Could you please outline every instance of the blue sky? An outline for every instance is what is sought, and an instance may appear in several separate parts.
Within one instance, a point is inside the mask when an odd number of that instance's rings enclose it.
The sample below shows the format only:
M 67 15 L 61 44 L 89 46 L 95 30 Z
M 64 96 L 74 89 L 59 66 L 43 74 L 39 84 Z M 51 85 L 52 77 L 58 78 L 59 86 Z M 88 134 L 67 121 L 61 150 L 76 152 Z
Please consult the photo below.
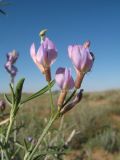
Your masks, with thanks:
M 120 0 L 7 0 L 13 4 L 2 8 L 7 12 L 7 16 L 0 15 L 0 92 L 5 92 L 9 90 L 8 83 L 9 85 L 9 76 L 5 70 L 4 65 L 6 61 L 6 53 L 14 49 L 18 50 L 20 54 L 19 59 L 16 64 L 19 70 L 18 75 L 17 73 L 16 81 L 24 76 L 26 79 L 24 87 L 24 91 L 36 91 L 42 87 L 46 84 L 44 77 L 40 72 L 33 62 L 31 58 L 29 53 L 29 49 L 32 43 L 35 42 L 37 48 L 38 48 L 40 41 L 38 34 L 41 29 L 48 28 L 48 37 L 55 42 L 58 52 L 58 57 L 56 62 L 52 66 L 52 71 L 53 79 L 56 69 L 60 66 L 71 67 L 74 78 L 75 78 L 75 72 L 71 62 L 68 57 L 67 48 L 69 44 L 82 44 L 84 41 L 89 39 L 91 42 L 91 50 L 95 55 L 96 59 L 92 71 L 86 75 L 82 87 L 87 91 L 96 91 L 110 89 L 116 89 L 120 88 L 120 21 Z

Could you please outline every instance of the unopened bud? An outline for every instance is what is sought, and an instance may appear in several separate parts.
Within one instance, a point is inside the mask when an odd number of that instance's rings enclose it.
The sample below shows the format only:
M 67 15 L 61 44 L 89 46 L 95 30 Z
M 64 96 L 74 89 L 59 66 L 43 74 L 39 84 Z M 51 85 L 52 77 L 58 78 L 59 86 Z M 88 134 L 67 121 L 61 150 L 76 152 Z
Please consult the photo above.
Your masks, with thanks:
M 83 93 L 82 95 L 83 89 L 80 90 L 80 91 L 73 100 L 74 101 L 72 101 L 61 109 L 60 114 L 62 115 L 69 111 L 70 110 L 78 103 L 81 101 L 82 97 Z
M 39 35 L 41 38 L 41 43 L 42 43 L 45 37 L 47 30 L 48 29 L 43 29 L 45 30 L 40 31 Z

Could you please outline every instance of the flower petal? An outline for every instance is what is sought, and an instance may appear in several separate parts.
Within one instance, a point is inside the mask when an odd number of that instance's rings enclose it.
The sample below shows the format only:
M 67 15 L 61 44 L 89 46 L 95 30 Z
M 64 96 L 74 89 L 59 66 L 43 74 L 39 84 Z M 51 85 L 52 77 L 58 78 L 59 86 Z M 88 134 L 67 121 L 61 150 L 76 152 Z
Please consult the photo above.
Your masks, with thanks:
M 63 87 L 64 89 L 68 88 L 69 81 L 70 77 L 70 73 L 69 69 L 65 68 L 64 76 L 64 80 Z
M 56 82 L 58 86 L 62 89 L 63 89 L 64 78 L 65 68 L 60 67 L 60 68 L 57 69 L 55 77 Z
M 34 43 L 33 43 L 30 48 L 30 54 L 34 62 L 36 63 L 36 58 L 35 47 Z
M 49 49 L 48 52 L 48 59 L 49 65 L 52 65 L 55 61 L 57 57 L 57 53 L 56 50 L 52 49 Z
M 71 57 L 73 46 L 71 45 L 69 46 L 68 47 L 68 55 L 71 60 Z
M 43 44 L 45 51 L 45 59 L 47 63 L 47 65 L 49 65 L 53 64 L 57 57 L 57 51 L 55 46 L 53 42 L 46 37 L 42 44 Z
M 61 89 L 72 89 L 74 86 L 74 81 L 71 75 L 71 70 L 66 68 L 58 68 L 56 72 L 56 74 L 55 78 L 56 82 Z
M 41 63 L 40 64 L 38 60 L 40 60 L 40 57 L 39 56 L 37 57 L 36 53 L 35 53 L 35 46 L 34 43 L 31 45 L 30 52 L 32 58 L 34 62 L 40 70 L 41 72 L 44 73 L 44 68 L 43 65 Z M 39 58 L 37 59 L 37 58 Z M 39 54 L 39 53 L 38 54 Z M 41 59 L 42 59 L 42 58 Z
M 80 69 L 81 59 L 80 51 L 80 47 L 77 45 L 75 45 L 72 50 L 71 57 L 72 61 L 76 68 Z

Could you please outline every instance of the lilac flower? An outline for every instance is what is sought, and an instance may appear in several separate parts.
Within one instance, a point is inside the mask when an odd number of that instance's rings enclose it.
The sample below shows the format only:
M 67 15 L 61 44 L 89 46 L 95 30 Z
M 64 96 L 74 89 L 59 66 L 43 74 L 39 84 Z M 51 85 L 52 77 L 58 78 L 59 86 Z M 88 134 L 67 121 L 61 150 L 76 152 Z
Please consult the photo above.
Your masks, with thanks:
M 5 68 L 7 71 L 11 76 L 12 82 L 14 81 L 14 77 L 16 76 L 18 70 L 17 69 L 14 65 L 14 64 L 18 58 L 19 54 L 14 50 L 13 51 L 8 53 L 7 56 L 7 61 L 5 65 Z
M 46 80 L 49 81 L 51 80 L 50 70 L 50 66 L 53 64 L 56 59 L 57 55 L 57 51 L 55 46 L 53 42 L 46 37 L 45 38 L 42 42 L 41 45 L 38 50 L 36 54 L 34 42 L 31 46 L 30 51 L 30 53 L 32 58 L 34 62 L 40 70 L 42 73 L 46 75 Z M 47 75 L 48 74 L 50 75 Z
M 3 112 L 5 110 L 6 106 L 6 104 L 4 100 L 0 100 L 0 110 Z
M 8 61 L 12 64 L 14 64 L 18 58 L 19 54 L 14 50 L 13 51 L 8 53 L 7 56 L 7 61 Z
M 56 82 L 60 88 L 61 90 L 61 91 L 58 101 L 58 106 L 62 106 L 62 105 L 64 101 L 68 90 L 73 88 L 74 86 L 74 81 L 71 75 L 71 70 L 66 68 L 58 68 L 56 72 L 55 78 Z
M 70 45 L 68 48 L 68 54 L 73 63 L 74 66 L 77 74 L 77 77 L 75 83 L 76 88 L 80 88 L 81 83 L 83 78 L 85 74 L 86 73 L 90 71 L 92 67 L 94 61 L 94 57 L 92 53 L 89 50 L 90 43 L 91 42 L 87 41 L 82 45 Z
M 17 69 L 14 65 L 10 65 L 12 64 L 8 61 L 5 65 L 5 68 L 11 76 L 11 77 L 15 77 L 16 75 L 18 70 Z

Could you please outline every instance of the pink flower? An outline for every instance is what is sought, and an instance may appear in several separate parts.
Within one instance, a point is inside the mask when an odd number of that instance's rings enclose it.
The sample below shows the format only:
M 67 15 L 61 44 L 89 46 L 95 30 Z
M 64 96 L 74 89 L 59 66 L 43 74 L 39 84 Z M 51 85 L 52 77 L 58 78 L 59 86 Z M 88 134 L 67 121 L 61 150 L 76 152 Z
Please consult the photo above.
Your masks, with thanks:
M 82 45 L 73 45 L 72 47 L 72 45 L 68 47 L 68 52 L 69 56 L 73 63 L 76 69 L 82 72 L 86 72 L 90 71 L 93 64 L 93 57 L 90 52 L 89 50 L 90 42 L 88 41 L 86 42 L 81 46 Z
M 34 43 L 31 45 L 30 52 L 32 58 L 34 62 L 43 74 L 45 74 L 49 72 L 49 76 L 50 76 L 50 67 L 54 62 L 56 59 L 57 55 L 57 51 L 55 46 L 53 42 L 46 37 L 39 48 L 37 52 L 36 54 L 36 52 Z M 50 79 L 47 81 L 51 80 L 51 77 L 48 77 Z
M 61 89 L 61 91 L 58 101 L 58 106 L 62 106 L 62 105 L 64 101 L 68 90 L 73 88 L 74 86 L 74 81 L 71 75 L 71 70 L 66 68 L 58 68 L 56 72 L 55 78 L 56 82 Z
M 74 86 L 74 81 L 71 75 L 71 69 L 64 68 L 60 67 L 62 68 L 58 68 L 56 72 L 55 78 L 56 82 L 61 89 L 64 90 L 68 90 L 73 88 Z
M 77 78 L 75 84 L 76 88 L 80 88 L 81 83 L 85 73 L 89 72 L 91 69 L 94 61 L 94 57 L 92 53 L 92 52 L 89 51 L 90 42 L 88 41 L 87 41 L 82 45 L 70 45 L 68 48 L 68 54 L 70 58 L 71 59 L 74 66 L 77 74 Z

